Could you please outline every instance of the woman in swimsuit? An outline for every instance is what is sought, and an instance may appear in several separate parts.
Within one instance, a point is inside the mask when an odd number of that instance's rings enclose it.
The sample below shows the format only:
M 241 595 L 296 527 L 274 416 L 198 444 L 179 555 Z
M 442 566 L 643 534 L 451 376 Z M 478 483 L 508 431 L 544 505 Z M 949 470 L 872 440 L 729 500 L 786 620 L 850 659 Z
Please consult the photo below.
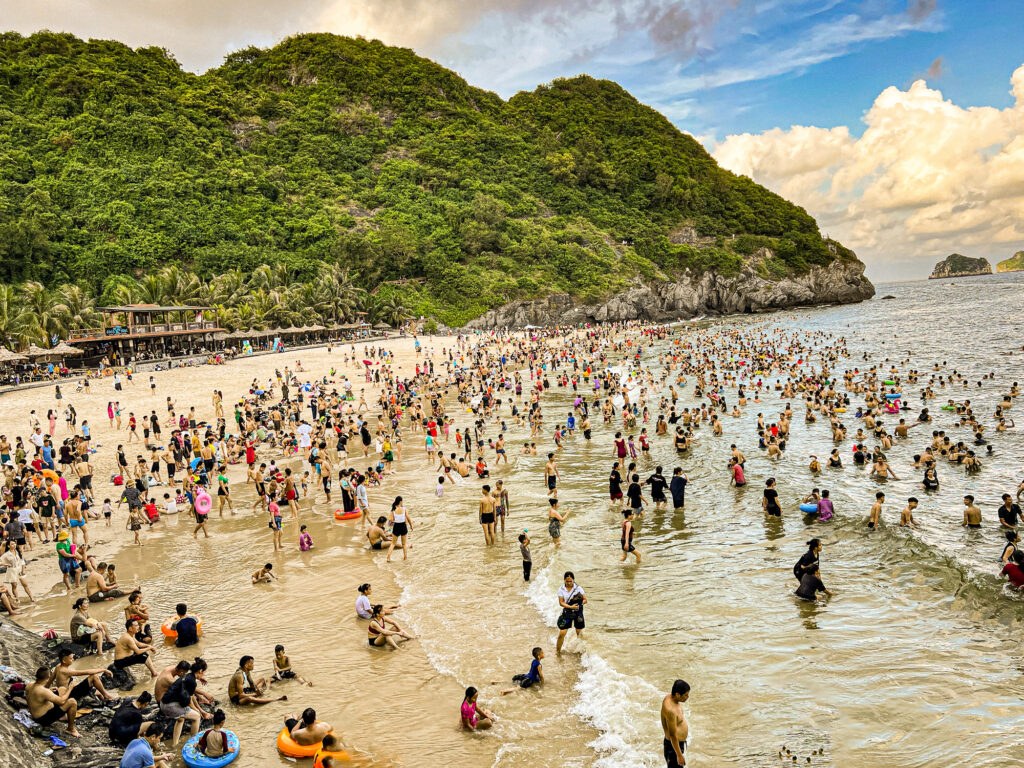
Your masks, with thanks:
M 560 514 L 557 508 L 558 504 L 558 499 L 549 499 L 550 508 L 548 513 L 549 521 L 548 527 L 550 535 L 556 548 L 560 546 L 561 528 L 561 524 L 567 521 L 568 511 L 564 516 Z
M 391 562 L 391 556 L 395 547 L 396 542 L 400 539 L 403 552 L 403 560 L 407 558 L 408 546 L 407 537 L 412 528 L 412 522 L 405 509 L 402 497 L 398 495 L 393 502 L 390 514 L 390 520 L 392 524 L 392 539 L 389 546 L 387 558 L 387 562 Z

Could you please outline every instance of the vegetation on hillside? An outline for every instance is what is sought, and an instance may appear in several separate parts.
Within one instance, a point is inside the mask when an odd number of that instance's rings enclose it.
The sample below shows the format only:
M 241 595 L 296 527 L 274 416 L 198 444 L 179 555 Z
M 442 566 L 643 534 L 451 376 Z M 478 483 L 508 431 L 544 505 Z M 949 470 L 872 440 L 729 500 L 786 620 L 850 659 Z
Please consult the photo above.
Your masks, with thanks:
M 44 342 L 47 328 L 72 327 L 83 318 L 71 305 L 150 297 L 216 303 L 231 327 L 295 316 L 310 324 L 392 304 L 456 325 L 507 301 L 563 290 L 588 301 L 606 296 L 636 277 L 667 279 L 686 270 L 736 272 L 743 259 L 764 246 L 774 251 L 773 274 L 780 275 L 854 255 L 823 240 L 809 214 L 749 180 L 720 169 L 698 143 L 613 83 L 583 76 L 554 82 L 505 102 L 430 61 L 375 41 L 316 34 L 295 36 L 268 50 L 251 48 L 229 55 L 222 66 L 199 76 L 183 71 L 168 51 L 44 32 L 27 37 L 0 33 L 0 282 L 21 336 Z M 45 301 L 55 319 L 29 319 Z

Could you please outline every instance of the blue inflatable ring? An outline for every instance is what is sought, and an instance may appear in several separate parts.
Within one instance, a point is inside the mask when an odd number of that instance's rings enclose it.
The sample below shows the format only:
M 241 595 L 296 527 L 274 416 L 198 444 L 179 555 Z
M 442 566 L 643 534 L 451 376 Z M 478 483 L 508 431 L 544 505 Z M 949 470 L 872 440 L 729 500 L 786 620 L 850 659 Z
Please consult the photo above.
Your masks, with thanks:
M 886 398 L 891 400 L 900 399 L 902 395 L 899 393 L 887 393 L 885 396 Z
M 818 511 L 818 505 L 815 503 L 804 503 L 799 506 L 800 511 L 807 513 L 813 513 Z
M 224 729 L 223 732 L 226 737 L 228 747 L 233 747 L 234 751 L 217 758 L 208 757 L 199 750 L 198 743 L 203 731 L 189 739 L 182 749 L 182 757 L 186 765 L 190 768 L 220 768 L 233 762 L 239 756 L 239 741 L 236 735 L 231 731 Z

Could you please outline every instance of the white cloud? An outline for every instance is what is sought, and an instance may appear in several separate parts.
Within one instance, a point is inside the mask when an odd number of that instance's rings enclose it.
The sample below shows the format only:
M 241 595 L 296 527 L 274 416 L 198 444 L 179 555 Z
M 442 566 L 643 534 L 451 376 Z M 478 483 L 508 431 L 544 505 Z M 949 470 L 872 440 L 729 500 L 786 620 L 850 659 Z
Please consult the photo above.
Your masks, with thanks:
M 1024 69 L 1023 65 L 1011 75 L 1014 104 L 1004 109 L 989 107 L 960 107 L 919 79 L 906 90 L 890 87 L 881 92 L 865 115 L 866 130 L 858 139 L 844 126 L 829 129 L 806 126 L 729 136 L 714 148 L 713 155 L 726 168 L 748 176 L 800 204 L 818 218 L 824 230 L 857 251 L 877 275 L 896 276 L 886 267 L 898 262 L 917 261 L 919 276 L 933 260 L 954 251 L 1000 260 L 1024 244 Z

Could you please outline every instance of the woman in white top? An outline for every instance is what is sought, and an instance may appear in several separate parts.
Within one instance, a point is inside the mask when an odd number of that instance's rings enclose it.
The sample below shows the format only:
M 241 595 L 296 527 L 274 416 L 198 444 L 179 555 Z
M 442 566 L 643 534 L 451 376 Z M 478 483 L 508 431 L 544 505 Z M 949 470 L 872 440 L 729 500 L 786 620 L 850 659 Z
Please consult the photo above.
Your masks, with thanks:
M 19 583 L 24 588 L 30 602 L 35 601 L 24 575 L 25 562 L 18 551 L 16 541 L 7 541 L 0 556 L 0 565 L 7 565 L 7 571 L 0 576 L 1 581 L 8 586 L 13 596 L 17 599 Z
M 403 559 L 407 559 L 407 535 L 412 529 L 412 523 L 411 518 L 407 513 L 403 504 L 403 500 L 401 496 L 397 496 L 393 503 L 389 517 L 392 524 L 392 537 L 388 551 L 387 562 L 391 562 L 391 556 L 397 542 L 400 538 L 403 551 Z

